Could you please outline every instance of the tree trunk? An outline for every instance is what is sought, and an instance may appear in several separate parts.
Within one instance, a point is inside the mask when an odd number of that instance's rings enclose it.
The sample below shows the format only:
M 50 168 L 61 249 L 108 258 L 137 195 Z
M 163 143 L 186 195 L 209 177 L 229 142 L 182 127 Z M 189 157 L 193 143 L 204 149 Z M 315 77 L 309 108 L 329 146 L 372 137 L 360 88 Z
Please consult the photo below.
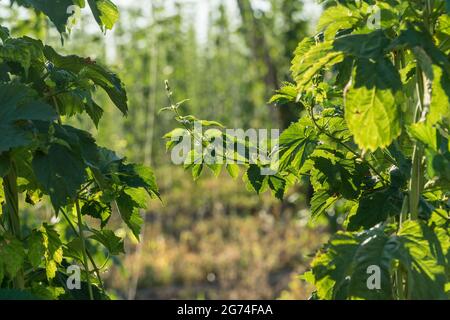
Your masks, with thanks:
M 257 18 L 251 4 L 250 0 L 237 0 L 237 2 L 242 20 L 245 38 L 248 45 L 252 52 L 253 58 L 262 62 L 267 67 L 265 74 L 262 75 L 264 81 L 268 89 L 273 93 L 278 89 L 279 89 L 280 83 L 277 66 L 273 58 L 270 53 L 269 47 L 265 37 L 264 26 L 261 20 Z M 286 129 L 296 117 L 290 108 L 284 106 L 276 109 L 271 106 L 271 114 L 277 121 L 281 129 Z

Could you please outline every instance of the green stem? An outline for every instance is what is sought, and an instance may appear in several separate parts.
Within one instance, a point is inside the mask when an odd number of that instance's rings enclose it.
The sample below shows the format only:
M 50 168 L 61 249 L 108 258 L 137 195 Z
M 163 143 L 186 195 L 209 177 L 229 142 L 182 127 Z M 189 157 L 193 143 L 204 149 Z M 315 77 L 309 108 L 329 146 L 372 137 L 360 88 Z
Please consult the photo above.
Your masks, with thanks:
M 421 147 L 416 144 L 414 148 L 413 159 L 411 176 L 410 187 L 410 194 L 409 198 L 410 202 L 410 211 L 412 220 L 418 220 L 419 208 L 420 196 L 422 189 L 421 183 L 422 179 L 422 163 L 423 151 Z
M 13 162 L 11 160 L 10 165 L 10 169 L 7 175 L 3 179 L 3 185 L 5 198 L 7 227 L 9 232 L 16 238 L 20 241 L 22 239 L 19 212 L 19 204 L 17 184 L 17 175 L 16 168 Z M 18 289 L 23 289 L 25 285 L 23 270 L 19 270 L 14 280 L 14 287 Z
M 420 197 L 424 184 L 423 174 L 424 170 L 422 161 L 424 156 L 424 151 L 420 144 L 416 142 L 414 146 L 411 175 L 409 190 L 410 211 L 412 220 L 418 220 Z M 432 81 L 428 77 L 419 64 L 417 66 L 417 86 L 418 102 L 414 116 L 414 122 L 425 122 L 430 109 L 432 94 Z M 428 0 L 424 9 L 424 20 L 427 24 L 428 30 L 431 35 L 433 32 L 434 22 L 430 17 L 432 13 L 434 4 L 432 0 Z
M 56 96 L 52 96 L 52 99 L 58 115 L 58 124 L 61 125 L 62 125 L 61 115 L 58 103 L 56 99 Z
M 172 108 L 172 109 L 177 119 L 182 119 L 183 117 L 175 106 L 172 96 L 173 94 L 169 86 L 168 81 L 166 81 L 166 90 L 169 103 Z M 208 144 L 203 140 L 203 136 L 199 137 L 195 134 L 195 133 L 186 123 L 182 122 L 183 127 L 186 129 L 193 138 L 195 140 L 199 143 L 204 147 L 208 147 Z M 234 157 L 230 159 L 226 153 L 228 152 L 225 152 L 225 154 L 219 152 L 216 156 L 221 156 L 223 160 L 227 161 L 231 161 L 233 164 L 236 160 Z M 242 164 L 251 164 L 250 160 L 245 162 Z M 260 152 L 260 149 L 256 147 L 257 151 Z
M 79 235 L 80 239 L 81 239 L 83 255 L 83 261 L 85 269 L 87 276 L 88 291 L 89 291 L 90 300 L 94 300 L 91 282 L 90 280 L 90 276 L 88 260 L 87 255 L 86 244 L 82 229 L 83 225 L 81 212 L 78 198 L 75 203 L 76 205 L 76 209 L 78 221 Z
M 104 285 L 102 280 L 101 278 L 100 269 L 102 268 L 98 268 L 95 261 L 89 251 L 90 250 L 86 250 L 86 252 L 87 256 L 93 267 L 94 271 L 96 274 L 97 279 L 102 290 L 105 291 Z M 78 230 L 77 230 L 65 211 L 61 209 L 60 210 L 69 225 L 77 237 L 80 237 Z
M 7 221 L 9 231 L 16 237 L 20 240 L 21 238 L 21 231 L 19 215 L 18 191 L 17 188 L 17 179 L 15 170 L 12 166 L 9 172 L 3 179 L 3 185 L 6 203 Z
M 402 266 L 399 266 L 395 273 L 395 279 L 397 298 L 399 300 L 405 300 L 406 298 L 405 291 L 406 293 L 406 287 L 405 289 L 406 283 L 405 284 L 403 280 L 404 280 L 404 275 L 405 275 L 401 267 Z
M 402 207 L 399 218 L 399 224 L 398 228 L 399 230 L 402 226 L 403 222 L 407 220 L 408 213 L 409 203 L 408 195 L 406 194 L 403 201 Z
M 420 196 L 420 184 L 421 166 L 422 152 L 419 143 L 415 142 L 413 150 L 412 161 L 411 175 L 409 187 L 409 209 L 411 216 L 411 220 L 417 220 L 418 216 Z M 419 115 L 424 109 L 423 105 L 424 97 L 424 75 L 419 65 L 417 67 L 417 82 L 416 86 L 417 90 L 418 100 L 415 111 L 413 121 L 418 123 L 419 119 Z

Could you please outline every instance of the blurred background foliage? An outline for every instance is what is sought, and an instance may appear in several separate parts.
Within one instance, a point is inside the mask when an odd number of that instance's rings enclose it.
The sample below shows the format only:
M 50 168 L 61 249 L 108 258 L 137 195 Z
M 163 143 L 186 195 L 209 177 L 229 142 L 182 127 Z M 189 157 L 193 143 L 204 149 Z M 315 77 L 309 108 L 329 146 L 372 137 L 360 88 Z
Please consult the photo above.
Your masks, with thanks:
M 51 44 L 60 51 L 89 57 L 98 63 L 107 65 L 120 75 L 128 90 L 130 111 L 125 121 L 116 121 L 121 116 L 104 96 L 96 97 L 106 112 L 98 131 L 84 114 L 75 119 L 77 125 L 89 130 L 98 138 L 99 144 L 117 150 L 134 162 L 143 162 L 154 167 L 164 203 L 151 203 L 149 212 L 144 212 L 146 224 L 140 244 L 130 239 L 127 244 L 127 255 L 121 259 L 105 262 L 104 269 L 109 292 L 119 299 L 154 299 L 173 298 L 204 299 L 218 298 L 227 299 L 305 299 L 312 290 L 297 276 L 307 268 L 310 256 L 338 226 L 339 222 L 333 219 L 334 212 L 330 210 L 328 219 L 308 224 L 308 185 L 300 186 L 291 191 L 282 203 L 268 195 L 257 196 L 240 183 L 225 176 L 215 177 L 207 175 L 195 183 L 183 168 L 172 165 L 162 136 L 174 126 L 169 114 L 158 114 L 158 110 L 168 104 L 163 81 L 169 78 L 177 100 L 189 98 L 184 113 L 218 121 L 231 128 L 285 128 L 301 114 L 297 107 L 288 105 L 276 107 L 267 103 L 277 88 L 289 78 L 290 61 L 297 43 L 311 31 L 321 9 L 305 0 L 201 0 L 171 1 L 157 0 L 117 1 L 122 16 L 113 30 L 102 36 L 89 16 L 84 14 L 63 45 L 57 32 L 42 15 L 20 9 L 0 0 L 0 23 L 10 28 L 15 36 L 31 34 Z M 39 214 L 28 212 L 27 219 L 33 222 L 51 214 L 51 210 L 42 205 Z

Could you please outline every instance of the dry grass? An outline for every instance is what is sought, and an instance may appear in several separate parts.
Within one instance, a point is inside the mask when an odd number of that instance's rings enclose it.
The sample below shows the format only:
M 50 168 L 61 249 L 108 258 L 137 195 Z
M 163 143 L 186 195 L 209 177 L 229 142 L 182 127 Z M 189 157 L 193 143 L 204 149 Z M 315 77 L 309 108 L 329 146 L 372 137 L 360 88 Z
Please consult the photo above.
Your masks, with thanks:
M 137 263 L 142 271 L 138 286 L 137 298 L 147 299 L 306 299 L 312 290 L 297 276 L 307 268 L 311 254 L 326 240 L 327 233 L 319 228 L 313 228 L 307 225 L 299 204 L 279 203 L 269 195 L 259 197 L 245 190 L 242 184 L 223 177 L 219 179 L 207 178 L 194 185 L 187 176 L 175 178 L 175 174 L 187 175 L 184 173 L 172 172 L 170 178 L 162 181 L 165 197 L 166 206 L 153 204 L 151 212 L 147 214 L 147 221 L 141 258 L 136 254 L 135 245 L 131 244 L 122 269 L 115 268 L 109 273 L 108 284 L 118 292 L 120 296 L 125 296 L 129 282 L 130 270 L 135 270 Z

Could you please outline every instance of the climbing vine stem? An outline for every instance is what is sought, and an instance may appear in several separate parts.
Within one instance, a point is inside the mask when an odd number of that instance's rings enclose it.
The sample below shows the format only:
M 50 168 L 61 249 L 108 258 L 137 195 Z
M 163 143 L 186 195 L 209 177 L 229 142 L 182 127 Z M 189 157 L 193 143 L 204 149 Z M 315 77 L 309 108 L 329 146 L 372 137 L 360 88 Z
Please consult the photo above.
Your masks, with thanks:
M 79 232 L 79 237 L 81 241 L 83 254 L 83 261 L 86 274 L 88 288 L 89 294 L 90 299 L 93 300 L 94 299 L 90 277 L 89 266 L 87 255 L 86 243 L 85 238 L 83 232 L 83 225 L 81 211 L 79 203 L 79 202 L 78 198 L 75 203 L 77 215 Z

